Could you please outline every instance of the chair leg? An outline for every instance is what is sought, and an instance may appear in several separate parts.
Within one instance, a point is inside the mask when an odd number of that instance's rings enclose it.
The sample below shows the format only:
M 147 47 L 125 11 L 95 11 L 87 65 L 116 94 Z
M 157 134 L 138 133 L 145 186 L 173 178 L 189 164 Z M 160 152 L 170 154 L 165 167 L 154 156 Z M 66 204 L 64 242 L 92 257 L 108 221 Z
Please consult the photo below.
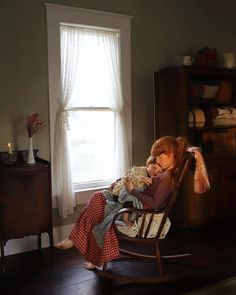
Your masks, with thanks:
M 107 262 L 103 264 L 102 269 L 104 271 L 106 271 L 107 267 L 108 262 L 107 264 Z
M 162 265 L 161 256 L 159 246 L 158 244 L 154 245 L 156 246 L 156 256 L 158 267 L 158 269 L 161 276 L 163 274 L 163 270 Z

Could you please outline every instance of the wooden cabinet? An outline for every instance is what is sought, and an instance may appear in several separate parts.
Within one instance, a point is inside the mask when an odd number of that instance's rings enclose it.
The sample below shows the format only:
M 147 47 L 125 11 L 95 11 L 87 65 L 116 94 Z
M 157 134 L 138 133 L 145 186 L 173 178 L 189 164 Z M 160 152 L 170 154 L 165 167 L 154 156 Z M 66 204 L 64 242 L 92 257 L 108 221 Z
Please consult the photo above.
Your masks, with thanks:
M 190 173 L 185 181 L 182 191 L 178 199 L 173 213 L 172 220 L 175 225 L 180 228 L 189 228 L 208 224 L 215 221 L 233 219 L 236 211 L 236 187 L 235 183 L 236 175 L 236 149 L 235 145 L 236 121 L 236 69 L 214 69 L 190 66 L 179 67 L 162 69 L 154 74 L 155 106 L 155 138 L 165 135 L 180 136 L 186 137 L 190 144 L 198 146 L 202 149 L 206 163 L 210 181 L 211 188 L 208 192 L 201 194 L 195 194 L 193 190 L 193 175 Z
M 2 260 L 4 257 L 4 246 L 8 240 L 20 238 L 31 235 L 38 235 L 38 246 L 41 247 L 41 234 L 45 232 L 49 234 L 50 244 L 51 248 L 53 245 L 52 222 L 52 213 L 50 181 L 50 166 L 47 161 L 37 158 L 35 165 L 27 165 L 24 161 L 21 152 L 19 152 L 15 155 L 16 161 L 10 164 L 7 163 L 4 153 L 0 153 L 0 160 L 2 160 L 0 167 L 0 232 L 1 254 Z

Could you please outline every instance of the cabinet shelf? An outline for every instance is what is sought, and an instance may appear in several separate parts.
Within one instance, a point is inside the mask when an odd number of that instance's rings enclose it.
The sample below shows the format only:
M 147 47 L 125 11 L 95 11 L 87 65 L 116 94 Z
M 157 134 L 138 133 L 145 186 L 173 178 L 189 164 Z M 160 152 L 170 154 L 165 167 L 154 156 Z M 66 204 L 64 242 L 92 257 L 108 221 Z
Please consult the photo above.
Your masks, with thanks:
M 235 107 L 235 105 L 223 103 L 217 102 L 217 100 L 215 99 L 210 99 L 199 97 L 189 97 L 188 102 L 190 107 L 193 106 L 208 106 L 213 107 L 211 106 L 218 107 Z
M 228 77 L 236 76 L 236 69 L 218 68 L 214 68 L 195 66 L 176 66 L 178 67 L 174 67 L 161 69 L 162 72 L 177 73 L 182 74 L 195 75 L 201 77 L 207 76 L 220 78 L 221 77 L 227 78 Z
M 236 208 L 236 188 L 235 184 L 236 172 L 236 145 L 235 140 L 236 126 L 230 122 L 225 121 L 225 125 L 213 125 L 214 120 L 211 122 L 207 116 L 205 119 L 208 126 L 198 127 L 190 127 L 188 122 L 190 108 L 194 106 L 199 107 L 207 111 L 208 107 L 232 107 L 236 106 L 236 69 L 216 68 L 209 68 L 190 66 L 180 66 L 178 67 L 166 68 L 154 73 L 155 106 L 155 138 L 167 135 L 185 137 L 191 145 L 201 146 L 206 163 L 211 189 L 207 192 L 203 193 L 200 198 L 196 194 L 193 189 L 194 178 L 191 172 L 186 178 L 182 191 L 177 200 L 171 217 L 173 225 L 181 229 L 202 226 L 216 221 L 223 220 L 234 219 Z M 193 96 L 191 87 L 195 83 L 203 83 L 203 85 L 213 85 L 213 81 L 219 85 L 228 80 L 232 86 L 232 94 L 227 101 L 227 103 L 221 103 L 214 99 L 209 99 L 201 97 Z
M 226 125 L 222 126 L 214 126 L 198 127 L 188 127 L 190 132 L 192 131 L 195 132 L 206 132 L 211 131 L 216 133 L 219 132 L 223 132 L 223 131 L 227 132 L 228 129 L 232 129 L 236 128 L 236 125 Z

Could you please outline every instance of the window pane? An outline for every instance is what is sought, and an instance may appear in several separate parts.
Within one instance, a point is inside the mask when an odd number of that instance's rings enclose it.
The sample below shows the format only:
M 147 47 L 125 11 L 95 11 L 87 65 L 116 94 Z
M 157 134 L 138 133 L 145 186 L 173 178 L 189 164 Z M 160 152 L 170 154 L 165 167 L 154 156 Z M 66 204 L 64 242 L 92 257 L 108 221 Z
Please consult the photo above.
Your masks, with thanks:
M 72 96 L 70 100 L 70 107 L 111 107 L 111 98 L 114 94 L 114 76 L 113 71 L 115 61 L 111 59 L 115 57 L 118 59 L 119 53 L 118 51 L 119 47 L 119 35 L 117 32 L 107 31 L 102 31 L 86 28 L 81 28 L 77 27 L 77 33 L 79 47 L 78 64 Z M 62 26 L 62 32 L 64 27 L 66 31 L 66 26 Z
M 70 124 L 69 139 L 69 149 L 71 161 L 73 183 L 79 183 L 97 181 L 101 180 L 114 179 L 114 115 L 113 111 L 97 111 L 93 110 L 91 111 L 76 111 L 70 112 L 69 120 Z

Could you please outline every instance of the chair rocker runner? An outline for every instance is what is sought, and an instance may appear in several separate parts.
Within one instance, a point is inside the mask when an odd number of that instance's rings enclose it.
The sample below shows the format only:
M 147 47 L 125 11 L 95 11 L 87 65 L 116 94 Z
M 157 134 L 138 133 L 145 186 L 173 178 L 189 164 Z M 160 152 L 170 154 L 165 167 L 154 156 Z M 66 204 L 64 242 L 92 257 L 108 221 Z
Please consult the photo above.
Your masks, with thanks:
M 177 174 L 174 188 L 169 197 L 168 202 L 164 210 L 156 210 L 129 208 L 123 208 L 114 216 L 113 223 L 120 245 L 120 253 L 122 256 L 117 259 L 110 262 L 112 264 L 118 261 L 143 262 L 148 261 L 156 262 L 159 275 L 150 276 L 121 275 L 112 271 L 114 269 L 108 269 L 108 263 L 104 264 L 102 270 L 98 270 L 98 274 L 104 277 L 116 280 L 131 282 L 147 283 L 168 281 L 183 277 L 184 275 L 180 273 L 176 274 L 164 274 L 162 262 L 167 261 L 182 262 L 178 259 L 193 255 L 189 254 L 183 254 L 167 256 L 162 256 L 160 252 L 160 242 L 163 237 L 163 233 L 168 222 L 168 216 L 173 205 L 178 195 L 183 180 L 189 169 L 194 158 L 193 154 L 190 152 L 186 152 Z M 132 234 L 128 236 L 120 231 L 118 224 L 121 216 L 125 211 L 131 214 L 134 220 L 134 224 L 137 224 L 136 229 L 133 235 Z M 135 244 L 139 246 L 144 244 L 149 245 L 154 248 L 155 255 L 151 255 L 140 252 L 140 247 L 135 247 Z M 130 248 L 122 247 L 121 242 L 123 241 L 133 246 Z M 153 226 L 157 224 L 157 221 L 159 226 Z M 139 248 L 138 250 L 134 248 Z

